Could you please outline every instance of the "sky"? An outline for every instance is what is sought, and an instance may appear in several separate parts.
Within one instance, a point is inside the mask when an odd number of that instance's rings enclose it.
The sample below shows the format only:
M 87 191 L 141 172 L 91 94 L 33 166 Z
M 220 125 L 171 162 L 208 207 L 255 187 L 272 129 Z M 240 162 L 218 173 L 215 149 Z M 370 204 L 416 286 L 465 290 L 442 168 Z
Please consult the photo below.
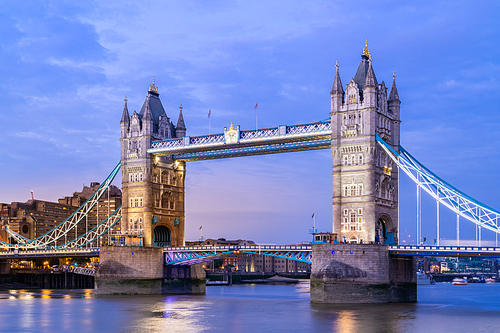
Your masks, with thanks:
M 126 95 L 130 111 L 139 110 L 154 76 L 165 109 L 169 117 L 176 120 L 181 102 L 188 136 L 208 134 L 208 109 L 212 110 L 211 133 L 221 132 L 232 122 L 244 129 L 255 128 L 257 103 L 259 128 L 327 120 L 330 110 L 330 92 L 338 59 L 342 83 L 347 84 L 356 71 L 366 38 L 378 81 L 390 85 L 394 70 L 401 102 L 401 144 L 425 165 L 447 181 L 471 196 L 500 210 L 500 129 L 500 46 L 498 42 L 500 2 L 494 1 L 292 1 L 109 1 L 3 1 L 0 10 L 0 101 L 0 173 L 0 202 L 27 201 L 33 189 L 35 198 L 53 201 L 81 190 L 83 184 L 104 180 L 120 158 L 120 120 Z M 262 243 L 296 243 L 310 239 L 313 211 L 320 231 L 332 231 L 332 194 L 331 155 L 329 150 L 321 150 L 188 163 L 186 183 L 186 240 L 199 239 L 201 225 L 204 238 L 250 239 Z M 404 175 L 400 175 L 400 221 L 402 237 L 411 243 L 415 236 L 416 186 Z M 423 199 L 423 237 L 436 238 L 436 205 L 432 199 Z M 441 219 L 441 238 L 455 238 L 455 216 L 443 212 Z M 461 224 L 461 237 L 475 238 L 473 224 L 464 220 Z M 483 238 L 495 239 L 493 233 L 483 232 Z

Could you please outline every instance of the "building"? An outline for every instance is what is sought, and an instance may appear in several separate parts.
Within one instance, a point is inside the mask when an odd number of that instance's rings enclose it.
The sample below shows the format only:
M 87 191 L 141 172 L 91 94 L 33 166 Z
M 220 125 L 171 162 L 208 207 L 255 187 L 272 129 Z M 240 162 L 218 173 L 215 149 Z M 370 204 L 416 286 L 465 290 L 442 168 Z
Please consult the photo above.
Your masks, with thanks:
M 69 217 L 77 208 L 73 206 L 69 205 L 46 201 L 35 199 L 31 199 L 26 202 L 12 202 L 9 206 L 8 228 L 26 238 L 33 239 L 40 237 L 54 228 Z M 78 230 L 74 229 L 67 234 L 68 239 L 73 239 L 83 231 L 80 227 Z M 65 242 L 61 239 L 60 244 Z
M 185 191 L 184 187 L 185 173 L 185 162 L 174 161 L 171 156 L 152 156 L 147 151 L 151 146 L 151 140 L 166 140 L 174 138 L 183 138 L 186 134 L 186 129 L 182 113 L 182 104 L 180 108 L 177 124 L 173 124 L 167 115 L 160 100 L 158 90 L 154 82 L 149 88 L 145 100 L 139 113 L 134 111 L 130 117 L 126 99 L 120 123 L 121 131 L 121 162 L 123 201 L 121 227 L 121 231 L 125 238 L 127 244 L 133 244 L 138 242 L 146 246 L 184 246 L 184 205 Z
M 237 245 L 241 246 L 250 245 L 256 245 L 254 241 L 248 240 L 244 240 L 240 239 L 236 240 L 228 240 L 224 238 L 219 238 L 217 239 L 208 239 L 204 240 L 201 244 L 203 246 L 226 246 Z
M 400 102 L 394 76 L 389 96 L 384 81 L 378 83 L 372 64 L 371 56 L 366 43 L 361 56 L 361 61 L 354 77 L 350 79 L 344 90 L 340 77 L 338 62 L 331 92 L 331 121 L 332 135 L 331 150 L 333 162 L 333 232 L 339 235 L 339 241 L 353 243 L 368 243 L 372 242 L 390 244 L 397 243 L 398 209 L 398 170 L 390 158 L 377 143 L 375 139 L 376 133 L 394 149 L 398 152 L 400 137 Z

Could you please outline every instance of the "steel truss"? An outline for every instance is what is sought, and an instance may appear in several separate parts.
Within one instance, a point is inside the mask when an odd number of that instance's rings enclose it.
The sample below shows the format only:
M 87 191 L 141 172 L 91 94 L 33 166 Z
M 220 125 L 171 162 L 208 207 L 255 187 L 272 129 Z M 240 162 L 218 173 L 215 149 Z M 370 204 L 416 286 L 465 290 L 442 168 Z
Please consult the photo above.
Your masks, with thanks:
M 241 147 L 234 147 L 217 150 L 201 151 L 189 153 L 177 154 L 172 156 L 174 160 L 191 161 L 214 159 L 235 157 L 260 155 L 308 150 L 325 149 L 329 149 L 331 146 L 331 139 L 322 139 L 324 140 L 304 141 L 255 146 Z
M 90 276 L 95 276 L 95 269 L 93 268 L 80 267 L 70 266 L 69 271 L 73 273 L 78 274 Z
M 380 137 L 376 134 L 376 140 L 384 150 L 398 166 L 402 170 L 419 186 L 442 204 L 459 215 L 474 223 L 479 226 L 500 234 L 500 229 L 497 224 L 498 220 L 500 216 L 500 212 L 491 208 L 467 195 L 440 178 L 417 160 L 399 144 L 400 153 L 397 152 Z
M 190 265 L 211 260 L 216 259 L 228 254 L 235 254 L 244 253 L 271 256 L 279 258 L 294 260 L 307 263 L 312 263 L 312 246 L 291 245 L 279 246 L 265 246 L 252 245 L 248 246 L 211 246 L 189 247 L 177 247 L 173 248 L 169 247 L 164 248 L 165 260 L 165 265 Z
M 95 227 L 86 233 L 71 241 L 57 247 L 57 248 L 61 249 L 70 248 L 80 248 L 86 245 L 93 243 L 97 239 L 103 235 L 108 231 L 121 220 L 122 216 L 121 214 L 122 206 L 121 206 L 112 213 L 112 214 L 100 223 Z
M 157 141 L 153 141 L 148 153 L 158 155 L 174 155 L 174 159 L 184 159 L 184 155 L 189 153 L 201 155 L 201 151 L 210 151 L 212 158 L 218 158 L 238 156 L 255 155 L 255 150 L 242 151 L 242 155 L 222 154 L 214 154 L 213 152 L 219 150 L 225 150 L 229 148 L 258 146 L 263 147 L 269 145 L 274 145 L 287 143 L 291 144 L 301 141 L 306 141 L 311 142 L 319 140 L 327 139 L 331 137 L 331 120 L 312 123 L 287 126 L 286 125 L 262 129 L 240 131 L 237 143 L 233 144 L 226 144 L 224 133 L 192 137 L 188 137 Z M 268 153 L 283 152 L 283 149 L 271 149 L 264 153 Z M 311 149 L 321 149 L 311 145 Z
M 50 231 L 43 235 L 33 240 L 30 240 L 6 228 L 7 232 L 20 244 L 13 244 L 4 242 L 0 242 L 0 248 L 9 249 L 15 249 L 19 248 L 24 249 L 42 249 L 51 246 L 56 246 L 56 241 L 65 235 L 79 224 L 92 210 L 109 187 L 120 169 L 121 163 L 117 165 L 106 179 L 85 203 L 81 205 L 78 209 L 65 220 Z

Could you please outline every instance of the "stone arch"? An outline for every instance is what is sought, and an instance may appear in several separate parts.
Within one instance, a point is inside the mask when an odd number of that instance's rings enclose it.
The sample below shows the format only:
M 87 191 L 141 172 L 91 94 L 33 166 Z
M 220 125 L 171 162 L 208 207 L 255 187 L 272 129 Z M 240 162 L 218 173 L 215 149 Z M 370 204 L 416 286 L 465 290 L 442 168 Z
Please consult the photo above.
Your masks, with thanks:
M 394 233 L 396 229 L 390 216 L 386 214 L 381 214 L 378 219 L 376 224 L 375 231 L 375 242 L 383 244 L 394 244 Z
M 357 235 L 353 234 L 352 233 L 349 237 L 348 242 L 351 243 L 358 243 L 358 239 Z
M 170 246 L 171 244 L 171 235 L 170 230 L 165 226 L 161 225 L 154 227 L 153 244 L 155 246 L 163 247 Z

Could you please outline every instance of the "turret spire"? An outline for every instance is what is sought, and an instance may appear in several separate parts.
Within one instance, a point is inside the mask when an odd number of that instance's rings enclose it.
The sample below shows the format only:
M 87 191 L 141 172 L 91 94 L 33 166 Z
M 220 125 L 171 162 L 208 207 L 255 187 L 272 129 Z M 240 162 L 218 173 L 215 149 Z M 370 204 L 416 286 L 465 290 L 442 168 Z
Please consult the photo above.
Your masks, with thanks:
M 392 75 L 393 79 L 393 81 L 391 89 L 389 96 L 388 101 L 400 101 L 399 96 L 396 85 L 395 81 L 396 75 L 394 70 Z
M 176 137 L 184 137 L 186 134 L 186 128 L 182 113 L 183 108 L 181 103 L 180 105 L 179 110 L 179 115 L 176 127 Z
M 335 65 L 336 69 L 336 72 L 333 84 L 331 93 L 344 93 L 343 87 L 341 81 L 339 73 L 339 64 L 337 60 Z
M 127 123 L 130 122 L 130 118 L 128 110 L 127 102 L 128 100 L 126 96 L 125 95 L 124 102 L 125 102 L 124 105 L 123 113 L 122 115 L 121 122 Z
M 371 87 L 376 87 L 375 81 L 375 77 L 372 66 L 372 61 L 370 57 L 369 62 L 369 64 L 367 72 L 366 77 L 364 84 L 364 88 Z

